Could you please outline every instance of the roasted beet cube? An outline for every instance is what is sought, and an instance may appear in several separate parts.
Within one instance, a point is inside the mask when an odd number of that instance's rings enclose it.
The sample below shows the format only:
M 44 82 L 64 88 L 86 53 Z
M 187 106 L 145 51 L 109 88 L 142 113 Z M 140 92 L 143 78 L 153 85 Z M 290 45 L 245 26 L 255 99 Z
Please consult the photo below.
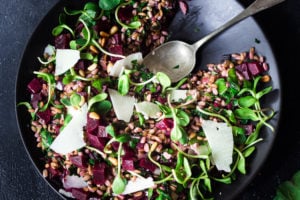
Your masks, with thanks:
M 247 63 L 243 63 L 241 64 L 236 66 L 236 70 L 241 73 L 246 80 L 250 80 L 251 76 L 252 77 L 248 70 L 248 66 Z
M 98 137 L 106 137 L 104 138 L 108 137 L 108 135 L 106 131 L 106 127 L 104 126 L 100 126 L 102 125 L 98 126 L 98 135 L 97 133 Z
M 80 200 L 87 200 L 88 198 L 88 193 L 81 189 L 72 188 L 71 192 L 74 198 Z
M 124 55 L 123 54 L 123 49 L 122 45 L 113 45 L 109 47 L 109 52 L 113 53 L 114 54 Z M 113 63 L 114 62 L 121 59 L 122 58 L 114 57 L 110 57 L 110 59 Z
M 154 172 L 156 168 L 155 164 L 152 163 L 149 159 L 145 158 L 141 158 L 139 162 L 139 166 L 143 168 L 152 171 L 150 172 Z
M 69 158 L 72 163 L 73 164 L 78 167 L 81 168 L 85 168 L 87 165 L 87 160 L 84 156 L 80 155 L 76 155 L 78 156 L 70 156 Z
M 132 158 L 124 157 L 122 159 L 122 169 L 125 170 L 135 170 L 134 164 L 134 160 Z
M 263 70 L 261 64 L 258 62 L 249 62 L 251 63 L 247 63 L 248 69 L 252 76 L 256 76 L 263 72 Z
M 34 109 L 38 108 L 38 103 L 42 100 L 42 96 L 41 93 L 36 93 L 38 94 L 32 94 L 31 97 L 31 104 Z
M 173 127 L 173 120 L 169 118 L 166 118 L 162 120 L 157 123 L 156 126 L 158 129 L 165 130 L 167 135 L 170 135 L 171 130 Z
M 39 119 L 43 120 L 45 124 L 48 124 L 50 122 L 51 118 L 51 113 L 50 109 L 46 109 L 45 111 L 41 112 L 37 112 L 37 117 L 38 115 Z
M 35 94 L 40 92 L 42 88 L 42 84 L 40 79 L 36 78 L 32 79 L 28 85 L 27 86 L 27 87 L 32 94 Z
M 87 119 L 87 123 L 86 127 L 87 133 L 96 135 L 98 132 L 98 128 L 100 124 L 100 120 L 99 119 L 95 119 L 88 116 L 90 115 L 88 113 Z
M 118 13 L 118 16 L 121 21 L 126 21 L 131 20 L 133 16 L 132 12 L 133 8 L 132 6 L 128 6 L 124 7 L 121 7 L 121 8 Z
M 87 139 L 90 145 L 102 151 L 104 148 L 109 139 L 108 137 L 99 137 L 96 135 L 90 134 L 92 133 L 87 133 Z
M 93 179 L 95 184 L 98 184 L 103 185 L 105 182 L 108 176 L 109 171 L 108 170 L 108 166 L 104 163 L 99 163 L 95 164 L 95 165 L 93 169 L 93 177 L 94 177 Z
M 72 36 L 68 33 L 64 34 L 61 34 L 56 37 L 55 38 L 55 48 L 58 49 L 67 49 L 69 48 L 69 44 L 71 37 Z

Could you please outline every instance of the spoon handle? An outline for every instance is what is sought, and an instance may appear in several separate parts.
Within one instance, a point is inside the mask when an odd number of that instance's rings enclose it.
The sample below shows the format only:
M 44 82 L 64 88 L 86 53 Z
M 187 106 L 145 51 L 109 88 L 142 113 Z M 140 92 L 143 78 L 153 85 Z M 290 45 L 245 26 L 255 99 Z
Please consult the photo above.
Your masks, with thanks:
M 242 20 L 261 11 L 276 5 L 280 3 L 286 1 L 284 0 L 256 0 L 250 5 L 240 13 L 236 16 L 223 25 L 218 28 L 214 31 L 204 37 L 196 42 L 192 45 L 195 50 L 195 51 L 206 42 L 223 31 L 229 27 Z

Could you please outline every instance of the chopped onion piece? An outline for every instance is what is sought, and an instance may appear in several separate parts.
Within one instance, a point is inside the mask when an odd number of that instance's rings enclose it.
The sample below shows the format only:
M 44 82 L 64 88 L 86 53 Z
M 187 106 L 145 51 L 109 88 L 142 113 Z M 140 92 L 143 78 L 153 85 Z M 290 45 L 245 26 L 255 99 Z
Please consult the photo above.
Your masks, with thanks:
M 133 113 L 134 105 L 136 101 L 137 100 L 133 97 L 129 96 L 124 96 L 122 95 L 117 91 L 113 89 L 108 89 L 109 94 L 111 99 L 114 110 L 118 119 L 120 120 L 124 120 L 125 122 L 129 122 L 131 117 Z
M 227 125 L 226 123 L 222 123 L 209 120 L 203 120 L 202 118 L 202 127 L 205 134 L 208 140 L 208 143 L 211 149 L 213 162 L 214 162 L 218 170 L 224 170 L 225 172 L 229 172 L 231 171 L 230 166 L 232 162 L 233 150 L 234 146 L 232 130 L 232 127 Z
M 152 118 L 157 118 L 159 117 L 158 114 L 160 111 L 159 106 L 156 104 L 151 102 L 145 101 L 141 102 L 135 104 L 136 111 L 143 114 L 145 118 L 145 119 Z
M 143 59 L 142 54 L 141 52 L 137 52 L 129 55 L 125 58 L 117 61 L 115 63 L 111 69 L 109 73 L 110 76 L 119 77 L 122 73 L 124 69 L 132 69 L 132 61 L 136 60 L 137 62 L 137 63 L 141 64 Z
M 81 148 L 85 146 L 86 144 L 83 137 L 83 127 L 86 125 L 87 121 L 87 114 L 88 110 L 86 104 L 84 104 L 81 108 L 77 110 L 72 112 L 73 116 L 71 120 L 67 125 L 59 134 L 55 139 L 51 145 L 50 148 L 56 152 L 64 155 L 73 151 Z
M 124 195 L 133 193 L 150 188 L 154 187 L 155 185 L 153 180 L 154 179 L 150 177 L 146 178 L 141 177 L 137 177 L 134 181 L 130 180 L 128 182 L 123 193 L 122 194 Z
M 65 189 L 76 188 L 83 188 L 88 186 L 88 183 L 85 181 L 84 181 L 83 177 L 81 177 L 74 175 L 67 175 L 63 180 L 63 185 Z
M 78 61 L 80 58 L 80 51 L 76 50 L 68 49 L 57 49 L 56 52 L 56 62 L 55 71 L 55 75 L 60 75 L 64 73 L 74 66 Z

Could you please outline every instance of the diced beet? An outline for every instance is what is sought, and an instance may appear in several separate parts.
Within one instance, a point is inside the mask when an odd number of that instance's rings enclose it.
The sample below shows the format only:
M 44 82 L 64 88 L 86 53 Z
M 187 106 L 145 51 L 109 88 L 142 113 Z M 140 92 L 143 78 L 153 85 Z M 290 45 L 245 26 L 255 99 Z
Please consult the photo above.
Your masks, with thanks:
M 251 74 L 252 76 L 256 76 L 262 73 L 263 71 L 262 67 L 259 62 L 249 62 L 251 63 L 247 63 L 248 69 L 248 70 Z
M 134 164 L 134 160 L 126 157 L 124 158 L 122 158 L 122 169 L 125 170 L 135 170 Z
M 184 0 L 179 0 L 179 6 L 181 11 L 185 16 L 188 10 L 188 5 L 186 1 Z
M 35 94 L 40 92 L 42 88 L 42 84 L 40 79 L 36 78 L 32 79 L 28 85 L 27 86 L 27 87 L 32 94 Z
M 99 137 L 90 133 L 87 133 L 87 139 L 90 145 L 102 151 L 106 145 L 107 141 L 108 143 L 109 138 L 108 137 L 104 138 L 106 137 Z
M 164 118 L 164 119 L 160 121 L 155 125 L 158 129 L 165 130 L 167 135 L 170 135 L 170 132 L 173 127 L 173 120 L 169 118 Z
M 109 50 L 110 53 L 116 54 L 123 55 L 123 49 L 122 45 L 112 45 L 114 46 L 110 46 L 108 50 Z M 116 57 L 110 57 L 110 59 L 113 63 L 114 62 L 121 59 L 122 58 Z
M 68 33 L 64 34 L 60 34 L 60 35 L 55 37 L 55 48 L 58 49 L 68 49 L 69 47 L 69 43 L 71 39 L 71 35 Z
M 119 145 L 121 143 L 117 142 L 112 142 L 111 144 L 114 151 L 118 151 Z
M 252 124 L 246 124 L 248 125 L 243 125 L 244 130 L 245 128 L 246 133 L 244 134 L 249 135 L 254 132 L 254 125 Z
M 95 184 L 98 184 L 103 185 L 105 182 L 108 176 L 109 171 L 108 170 L 108 166 L 104 163 L 99 163 L 95 164 L 95 165 L 93 169 L 93 179 Z
M 127 7 L 122 7 L 119 9 L 118 16 L 121 21 L 126 21 L 131 20 L 133 16 L 132 12 L 133 8 L 132 6 L 125 6 Z
M 88 116 L 90 115 L 88 113 L 87 119 L 87 123 L 86 127 L 87 133 L 91 134 L 95 134 L 93 135 L 97 134 L 99 125 L 100 125 L 100 121 L 99 119 L 95 119 Z
M 45 111 L 41 112 L 37 112 L 37 117 L 38 115 L 39 119 L 43 120 L 45 124 L 48 124 L 50 122 L 51 118 L 51 113 L 50 109 L 46 109 Z
M 69 158 L 72 163 L 73 164 L 78 167 L 81 168 L 85 168 L 87 165 L 87 161 L 85 157 L 81 155 L 76 155 L 78 156 L 70 156 Z
M 125 143 L 123 146 L 123 149 L 125 153 L 124 156 L 131 158 L 135 156 L 135 152 L 134 151 L 128 144 L 129 143 Z
M 246 80 L 250 80 L 251 76 L 252 77 L 248 70 L 248 67 L 246 63 L 242 63 L 242 64 L 236 66 L 236 70 L 240 72 Z
M 50 178 L 54 178 L 60 176 L 61 174 L 61 172 L 57 169 L 55 169 L 51 167 L 50 168 L 49 166 L 48 171 L 50 174 Z
M 104 138 L 108 137 L 108 135 L 106 131 L 106 127 L 104 126 L 99 125 L 98 128 L 98 132 L 97 136 L 100 137 L 106 137 Z
M 141 158 L 139 162 L 139 166 L 143 168 L 152 171 L 150 172 L 154 172 L 156 168 L 156 165 L 149 160 L 150 159 L 145 158 Z
M 71 192 L 74 198 L 78 200 L 87 200 L 88 198 L 88 193 L 86 192 L 82 189 L 72 188 Z
M 38 104 L 42 99 L 41 93 L 37 93 L 39 94 L 32 94 L 31 97 L 31 104 L 34 109 L 38 108 Z
M 79 60 L 74 67 L 75 70 L 84 70 L 85 68 L 85 61 L 83 60 Z
M 109 20 L 105 19 L 101 19 L 99 20 L 98 20 L 96 25 L 93 26 L 93 28 L 95 31 L 95 32 L 99 33 L 100 31 L 109 32 L 109 31 L 111 27 L 111 22 Z

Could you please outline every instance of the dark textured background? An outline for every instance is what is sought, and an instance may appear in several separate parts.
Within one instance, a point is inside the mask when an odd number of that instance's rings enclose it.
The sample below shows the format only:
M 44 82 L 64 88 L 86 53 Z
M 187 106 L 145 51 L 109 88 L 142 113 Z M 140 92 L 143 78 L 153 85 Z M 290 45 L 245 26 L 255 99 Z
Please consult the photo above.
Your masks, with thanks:
M 31 163 L 30 159 L 26 154 L 17 127 L 14 109 L 15 105 L 15 80 L 18 69 L 19 61 L 30 35 L 41 19 L 47 12 L 58 0 L 0 0 L 0 110 L 0 200 L 47 199 L 58 199 L 58 195 L 43 181 Z M 282 118 L 279 133 L 269 157 L 255 179 L 237 199 L 246 200 L 268 200 L 274 197 L 276 189 L 280 183 L 291 178 L 294 173 L 300 169 L 300 130 L 298 114 L 300 110 L 299 107 L 298 92 L 300 67 L 299 62 L 300 55 L 299 51 L 300 45 L 300 0 L 289 0 L 289 1 L 256 15 L 255 18 L 265 33 L 271 44 L 280 67 L 281 78 L 282 76 L 283 96 Z M 249 0 L 239 0 L 245 5 L 249 4 Z

